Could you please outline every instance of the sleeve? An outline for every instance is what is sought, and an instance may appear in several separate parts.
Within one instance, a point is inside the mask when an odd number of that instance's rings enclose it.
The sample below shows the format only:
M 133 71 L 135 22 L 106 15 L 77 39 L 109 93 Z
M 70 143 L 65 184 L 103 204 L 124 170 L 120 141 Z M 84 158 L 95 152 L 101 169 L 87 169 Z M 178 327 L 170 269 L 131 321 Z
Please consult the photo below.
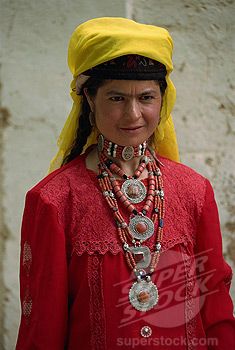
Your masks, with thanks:
M 66 255 L 66 243 L 64 231 L 62 226 L 58 221 L 57 209 L 52 205 L 46 202 L 41 198 L 39 193 L 30 191 L 26 196 L 26 200 L 22 223 L 21 242 L 20 275 L 20 289 L 21 307 L 22 311 L 16 350 L 31 350 L 35 349 L 40 350 L 64 349 L 65 341 L 66 343 L 68 303 L 67 260 Z
M 205 275 L 210 276 L 207 279 L 206 287 L 201 281 L 200 290 L 201 294 L 202 306 L 201 312 L 203 324 L 207 339 L 208 349 L 211 350 L 218 349 L 222 350 L 235 349 L 235 320 L 233 316 L 233 304 L 229 293 L 229 289 L 232 277 L 232 271 L 230 267 L 224 260 L 222 252 L 222 241 L 218 211 L 210 181 L 206 180 L 206 189 L 205 200 L 200 219 L 196 246 L 198 255 L 204 256 L 204 263 Z

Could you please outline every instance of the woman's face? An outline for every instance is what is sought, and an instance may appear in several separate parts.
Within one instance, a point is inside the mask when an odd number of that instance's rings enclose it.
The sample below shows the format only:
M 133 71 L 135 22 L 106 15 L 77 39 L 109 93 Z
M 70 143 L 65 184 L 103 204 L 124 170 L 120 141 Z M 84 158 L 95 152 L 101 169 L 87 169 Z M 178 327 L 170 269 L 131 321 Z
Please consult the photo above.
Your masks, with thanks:
M 113 142 L 123 146 L 130 145 L 135 146 L 147 140 L 153 133 L 158 124 L 159 120 L 162 99 L 159 85 L 155 81 L 123 80 L 107 80 L 98 90 L 95 97 L 88 96 L 86 90 L 85 93 L 91 109 L 94 113 L 97 128 L 104 137 Z

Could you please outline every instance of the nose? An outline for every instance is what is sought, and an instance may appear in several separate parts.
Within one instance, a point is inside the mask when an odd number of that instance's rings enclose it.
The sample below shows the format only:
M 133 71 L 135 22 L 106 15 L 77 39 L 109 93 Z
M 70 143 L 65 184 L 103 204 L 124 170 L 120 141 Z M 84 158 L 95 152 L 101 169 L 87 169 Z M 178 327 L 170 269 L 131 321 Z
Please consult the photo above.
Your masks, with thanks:
M 138 101 L 134 100 L 136 99 L 132 99 L 128 101 L 127 102 L 125 108 L 125 114 L 127 118 L 132 120 L 140 118 L 141 114 L 141 110 Z

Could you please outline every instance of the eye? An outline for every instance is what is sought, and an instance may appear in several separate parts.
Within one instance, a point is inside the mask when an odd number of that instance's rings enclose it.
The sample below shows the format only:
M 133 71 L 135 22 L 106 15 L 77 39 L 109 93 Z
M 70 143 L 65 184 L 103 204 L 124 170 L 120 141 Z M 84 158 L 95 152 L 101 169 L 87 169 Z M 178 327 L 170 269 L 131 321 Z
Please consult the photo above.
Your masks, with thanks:
M 110 100 L 116 102 L 123 101 L 124 98 L 121 96 L 113 96 L 109 98 Z
M 152 95 L 144 95 L 140 97 L 140 100 L 146 101 L 150 101 L 150 100 L 154 99 L 154 96 Z

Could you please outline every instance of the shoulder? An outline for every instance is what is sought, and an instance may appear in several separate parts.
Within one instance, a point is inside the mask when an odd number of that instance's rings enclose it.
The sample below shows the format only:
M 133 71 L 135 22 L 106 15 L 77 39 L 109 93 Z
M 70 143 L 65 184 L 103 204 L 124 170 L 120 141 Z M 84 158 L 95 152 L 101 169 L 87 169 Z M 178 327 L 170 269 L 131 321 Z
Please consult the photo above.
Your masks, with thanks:
M 27 192 L 26 199 L 32 199 L 39 198 L 43 201 L 48 203 L 59 202 L 69 195 L 71 188 L 77 185 L 82 183 L 87 176 L 86 172 L 85 161 L 85 156 L 81 155 L 67 164 L 49 174 L 40 181 L 32 188 Z
M 188 184 L 188 185 L 192 184 L 205 185 L 205 184 L 208 180 L 202 175 L 193 169 L 186 165 L 175 161 L 170 160 L 166 158 L 159 156 L 158 157 L 158 158 L 161 164 L 162 163 L 161 169 L 164 176 L 171 181 L 175 183 L 185 182 L 185 180 Z
M 164 186 L 167 191 L 169 196 L 172 200 L 172 205 L 174 201 L 175 202 L 182 206 L 182 205 L 188 208 L 197 208 L 197 212 L 200 213 L 203 206 L 208 196 L 208 190 L 213 196 L 213 190 L 210 183 L 208 179 L 203 176 L 193 169 L 181 163 L 176 162 L 163 157 L 157 157 L 162 164 L 161 169 L 163 176 Z

